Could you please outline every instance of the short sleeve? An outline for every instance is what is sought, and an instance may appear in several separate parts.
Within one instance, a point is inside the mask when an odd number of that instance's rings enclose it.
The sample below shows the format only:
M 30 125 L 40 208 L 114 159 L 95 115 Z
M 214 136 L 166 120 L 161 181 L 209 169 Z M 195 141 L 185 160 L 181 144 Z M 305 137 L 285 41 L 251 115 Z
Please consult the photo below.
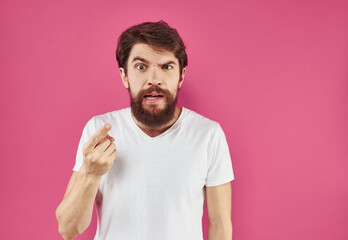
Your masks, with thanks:
M 83 154 L 82 149 L 84 145 L 90 138 L 94 133 L 95 131 L 94 117 L 92 117 L 87 123 L 84 127 L 83 132 L 82 130 L 82 135 L 79 142 L 77 151 L 76 155 L 75 164 L 73 168 L 73 171 L 79 171 L 83 163 Z
M 208 156 L 208 170 L 207 175 L 206 182 L 205 186 L 209 187 L 214 186 L 220 185 L 234 180 L 234 176 L 231 159 L 227 142 L 225 135 L 220 125 L 221 124 L 217 124 L 217 128 L 215 133 L 212 137 L 213 139 L 210 145 L 210 150 Z

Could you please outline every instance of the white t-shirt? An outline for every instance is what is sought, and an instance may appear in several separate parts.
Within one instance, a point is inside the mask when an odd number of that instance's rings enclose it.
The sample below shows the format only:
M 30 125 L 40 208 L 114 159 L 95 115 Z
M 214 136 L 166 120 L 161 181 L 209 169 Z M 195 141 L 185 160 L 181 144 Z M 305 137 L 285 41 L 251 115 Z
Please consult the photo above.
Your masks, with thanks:
M 84 128 L 78 147 L 74 171 L 79 171 L 83 161 L 82 146 L 101 126 L 110 122 L 113 128 L 108 132 L 115 140 L 117 155 L 112 168 L 102 176 L 96 199 L 97 213 L 97 231 L 93 240 L 203 240 L 202 223 L 203 209 L 205 197 L 205 186 L 216 186 L 232 181 L 234 177 L 228 145 L 223 130 L 218 123 L 202 116 L 195 112 L 183 107 L 181 114 L 175 123 L 163 133 L 155 137 L 151 137 L 146 134 L 137 126 L 132 117 L 130 107 L 91 117 Z

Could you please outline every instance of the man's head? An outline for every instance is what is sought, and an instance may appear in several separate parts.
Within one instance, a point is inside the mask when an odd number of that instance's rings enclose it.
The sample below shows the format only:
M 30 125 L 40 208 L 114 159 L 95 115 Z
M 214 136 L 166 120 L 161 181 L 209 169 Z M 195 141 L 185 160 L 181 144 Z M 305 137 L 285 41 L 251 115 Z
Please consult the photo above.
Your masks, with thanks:
M 176 29 L 170 27 L 166 22 L 162 21 L 156 22 L 145 22 L 141 24 L 135 25 L 129 28 L 122 33 L 119 38 L 117 47 L 116 52 L 116 57 L 119 67 L 124 69 L 127 75 L 127 62 L 132 48 L 134 44 L 139 43 L 144 43 L 157 48 L 166 50 L 174 53 L 175 57 L 178 59 L 180 68 L 180 74 L 182 73 L 182 69 L 188 64 L 187 55 L 185 50 L 186 48 L 181 38 Z
M 147 22 L 133 26 L 123 32 L 119 38 L 116 53 L 117 60 L 120 70 L 120 74 L 124 85 L 130 93 L 132 113 L 137 120 L 150 127 L 159 127 L 164 125 L 173 119 L 177 100 L 177 93 L 183 82 L 186 71 L 187 61 L 187 57 L 184 44 L 176 30 L 170 27 L 164 21 L 154 22 L 155 23 Z

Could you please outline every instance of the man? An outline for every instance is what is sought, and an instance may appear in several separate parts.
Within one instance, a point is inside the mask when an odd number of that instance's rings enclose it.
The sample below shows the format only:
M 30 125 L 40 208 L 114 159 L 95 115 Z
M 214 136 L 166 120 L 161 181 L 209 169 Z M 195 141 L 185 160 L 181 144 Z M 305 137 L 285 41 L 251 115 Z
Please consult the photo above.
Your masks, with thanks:
M 187 57 L 184 44 L 177 32 L 164 21 L 143 23 L 132 27 L 123 32 L 118 41 L 116 55 L 123 84 L 130 93 L 131 107 L 92 117 L 84 127 L 77 152 L 76 161 L 65 195 L 56 212 L 60 233 L 64 239 L 72 239 L 83 232 L 90 224 L 94 202 L 96 202 L 98 221 L 97 230 L 94 239 L 103 240 L 203 240 L 202 227 L 202 220 L 204 201 L 206 194 L 209 223 L 208 240 L 232 240 L 231 205 L 231 182 L 234 178 L 230 156 L 225 136 L 220 124 L 183 107 L 177 107 L 177 94 L 184 80 L 187 63 Z

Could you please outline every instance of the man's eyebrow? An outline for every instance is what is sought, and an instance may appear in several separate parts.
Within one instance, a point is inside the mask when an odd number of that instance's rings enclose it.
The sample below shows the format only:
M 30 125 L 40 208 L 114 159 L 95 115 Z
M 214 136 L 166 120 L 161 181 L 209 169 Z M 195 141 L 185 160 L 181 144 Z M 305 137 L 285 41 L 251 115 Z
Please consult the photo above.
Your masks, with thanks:
M 137 56 L 133 58 L 132 63 L 135 61 L 140 61 L 145 63 L 149 63 L 149 61 L 141 57 Z M 175 61 L 171 61 L 173 60 L 166 62 L 162 64 L 159 65 L 167 65 L 171 64 L 176 65 Z
M 137 56 L 138 57 L 134 57 L 132 61 L 133 64 L 133 62 L 138 60 L 143 62 L 147 63 L 149 62 L 145 59 Z
M 173 61 L 169 61 L 161 65 L 167 65 L 171 64 L 175 65 L 177 64 Z

